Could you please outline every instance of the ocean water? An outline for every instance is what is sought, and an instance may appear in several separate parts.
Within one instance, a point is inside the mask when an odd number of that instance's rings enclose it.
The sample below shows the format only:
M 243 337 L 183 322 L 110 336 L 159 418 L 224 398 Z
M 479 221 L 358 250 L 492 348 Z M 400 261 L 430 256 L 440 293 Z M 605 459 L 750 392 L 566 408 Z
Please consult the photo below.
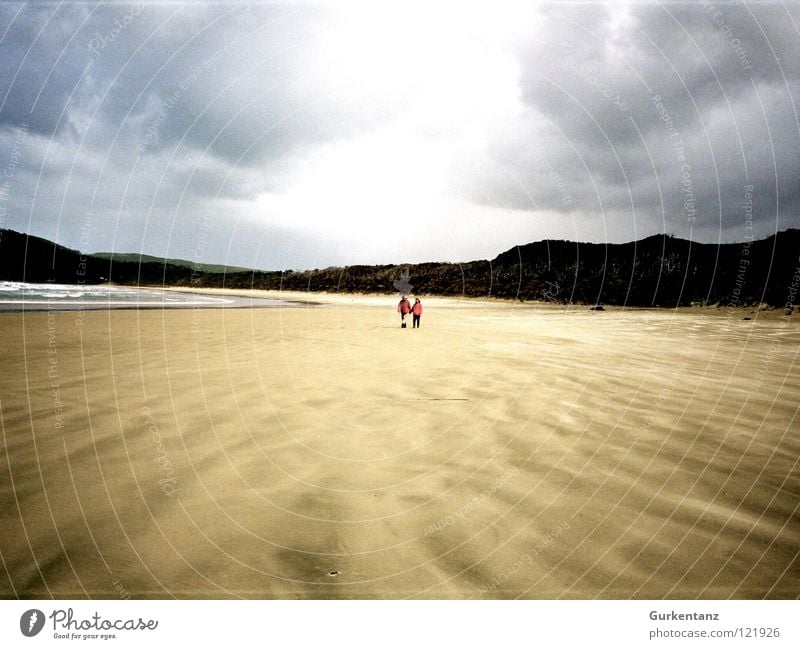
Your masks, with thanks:
M 218 296 L 172 291 L 164 289 L 98 285 L 69 285 L 45 283 L 28 283 L 0 281 L 0 311 L 67 310 L 122 308 L 203 308 L 284 307 L 297 306 L 301 303 L 282 300 L 229 296 Z

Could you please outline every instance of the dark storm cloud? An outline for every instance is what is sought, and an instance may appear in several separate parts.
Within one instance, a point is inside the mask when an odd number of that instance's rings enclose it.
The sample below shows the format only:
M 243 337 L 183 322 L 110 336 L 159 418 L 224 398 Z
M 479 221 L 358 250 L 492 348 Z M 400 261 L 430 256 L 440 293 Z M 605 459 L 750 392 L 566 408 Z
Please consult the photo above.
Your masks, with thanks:
M 621 15 L 618 7 L 555 7 L 548 12 L 546 27 L 517 47 L 523 102 L 548 125 L 544 132 L 517 125 L 518 138 L 502 136 L 513 145 L 496 142 L 491 161 L 500 167 L 516 169 L 528 191 L 516 192 L 507 179 L 490 181 L 488 194 L 494 203 L 506 194 L 510 206 L 521 207 L 534 195 L 537 205 L 568 213 L 580 209 L 597 213 L 599 208 L 636 212 L 655 228 L 660 217 L 662 199 L 669 227 L 685 235 L 690 224 L 708 238 L 741 224 L 740 204 L 744 185 L 754 184 L 758 195 L 761 233 L 774 229 L 776 204 L 782 205 L 783 226 L 797 224 L 798 131 L 795 102 L 798 98 L 798 58 L 797 7 L 707 5 L 633 5 L 629 15 Z M 691 187 L 681 187 L 682 176 L 688 163 Z M 598 191 L 588 191 L 594 180 Z
M 542 4 L 534 21 L 499 37 L 481 19 L 459 26 L 457 17 L 396 13 L 388 20 L 373 8 L 363 26 L 358 13 L 339 15 L 334 4 L 282 3 L 38 4 L 0 5 L 0 101 L 0 142 L 7 151 L 24 130 L 4 224 L 77 246 L 82 225 L 91 211 L 93 248 L 148 249 L 191 258 L 202 222 L 217 232 L 203 254 L 241 264 L 258 258 L 261 267 L 304 266 L 321 250 L 320 264 L 351 263 L 347 237 L 335 241 L 314 233 L 321 222 L 342 220 L 325 231 L 379 232 L 381 208 L 336 192 L 339 186 L 362 187 L 351 177 L 365 172 L 391 209 L 394 190 L 406 191 L 403 178 L 388 180 L 377 169 L 413 178 L 414 159 L 390 160 L 407 136 L 417 137 L 421 156 L 447 151 L 446 198 L 464 202 L 442 215 L 440 231 L 453 232 L 464 255 L 494 254 L 502 244 L 467 244 L 481 228 L 459 212 L 521 224 L 517 239 L 545 236 L 623 240 L 663 231 L 709 240 L 734 240 L 800 224 L 800 133 L 797 104 L 800 99 L 800 10 L 796 5 L 711 3 Z M 741 205 L 749 185 L 753 186 L 756 215 L 750 233 Z M 303 210 L 286 197 L 315 197 Z M 363 144 L 377 132 L 385 152 Z M 376 241 L 363 239 L 359 249 L 377 249 Z M 312 214 L 336 203 L 340 212 Z M 306 219 L 305 228 L 293 229 L 292 219 Z M 393 34 L 393 21 L 411 17 Z
M 74 89 L 88 63 L 88 57 L 73 57 L 75 33 L 88 15 L 84 8 L 66 12 L 62 15 L 50 8 L 30 4 L 21 6 L 0 4 L 0 24 L 6 36 L 0 43 L 0 58 L 4 62 L 0 69 L 0 125 L 14 127 L 25 122 L 30 130 L 47 135 L 54 133 L 67 98 Z
M 323 104 L 303 78 L 302 50 L 319 12 L 287 5 L 246 6 L 133 4 L 88 7 L 69 5 L 26 8 L 17 16 L 0 48 L 4 62 L 0 76 L 0 90 L 9 96 L 0 113 L 0 123 L 13 127 L 25 120 L 33 131 L 48 137 L 75 127 L 73 121 L 85 119 L 83 138 L 104 140 L 121 128 L 125 145 L 138 144 L 150 151 L 184 142 L 230 160 L 251 162 L 283 155 L 300 141 L 326 133 L 326 119 L 337 118 L 334 108 Z M 4 18 L 10 21 L 14 14 L 11 7 L 4 7 Z
M 120 244 L 138 248 L 143 223 L 151 233 L 150 218 L 169 223 L 171 218 L 184 222 L 187 231 L 206 200 L 249 198 L 281 177 L 284 161 L 311 143 L 331 136 L 346 116 L 333 105 L 314 95 L 314 89 L 304 77 L 303 46 L 324 11 L 290 5 L 98 4 L 80 4 L 0 6 L 0 24 L 7 35 L 0 44 L 0 99 L 0 134 L 10 144 L 21 127 L 26 135 L 20 164 L 10 184 L 10 209 L 3 225 L 58 239 L 66 245 L 80 246 L 79 233 L 88 212 L 93 213 L 93 248 L 108 248 Z M 250 171 L 268 164 L 271 175 Z M 164 237 L 156 234 L 151 243 L 163 243 Z

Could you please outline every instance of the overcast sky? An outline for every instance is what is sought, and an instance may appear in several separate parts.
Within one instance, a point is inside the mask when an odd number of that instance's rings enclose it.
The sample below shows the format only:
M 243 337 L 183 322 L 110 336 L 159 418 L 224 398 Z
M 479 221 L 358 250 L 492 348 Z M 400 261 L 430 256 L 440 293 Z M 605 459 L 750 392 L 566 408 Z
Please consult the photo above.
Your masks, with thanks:
M 490 258 L 514 245 L 547 238 L 619 243 L 666 231 L 699 241 L 740 241 L 800 225 L 800 91 L 800 7 L 795 3 L 645 2 L 588 3 L 377 1 L 345 2 L 151 3 L 3 3 L 0 7 L 0 226 L 36 234 L 85 251 L 136 252 L 269 269 Z M 744 209 L 751 184 L 753 210 Z

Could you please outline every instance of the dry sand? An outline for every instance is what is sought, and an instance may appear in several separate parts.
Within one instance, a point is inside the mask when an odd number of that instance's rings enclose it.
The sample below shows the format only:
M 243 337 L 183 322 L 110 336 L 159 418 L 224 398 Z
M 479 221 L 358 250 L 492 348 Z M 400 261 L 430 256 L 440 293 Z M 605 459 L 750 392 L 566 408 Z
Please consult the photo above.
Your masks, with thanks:
M 507 303 L 426 299 L 421 330 L 400 329 L 392 298 L 316 297 L 324 306 L 281 309 L 0 314 L 4 350 L 0 388 L 3 452 L 0 458 L 0 593 L 3 597 L 514 598 L 795 598 L 800 596 L 800 425 L 799 318 L 743 321 L 741 312 L 611 310 L 606 312 Z

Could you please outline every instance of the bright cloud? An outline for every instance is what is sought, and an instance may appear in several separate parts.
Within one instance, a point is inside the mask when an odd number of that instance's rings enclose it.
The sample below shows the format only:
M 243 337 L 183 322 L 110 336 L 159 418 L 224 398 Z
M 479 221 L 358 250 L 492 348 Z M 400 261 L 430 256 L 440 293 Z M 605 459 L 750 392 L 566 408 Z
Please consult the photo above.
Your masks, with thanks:
M 26 127 L 6 193 L 2 224 L 78 247 L 88 208 L 93 207 L 91 248 L 193 257 L 202 238 L 204 260 L 272 268 L 490 257 L 516 244 L 543 238 L 620 241 L 664 231 L 705 240 L 737 240 L 800 224 L 800 157 L 798 8 L 794 5 L 718 5 L 713 13 L 698 3 L 542 3 L 519 0 L 396 3 L 349 0 L 313 3 L 155 4 L 61 5 L 0 6 L 0 102 L 0 141 L 13 144 L 21 125 Z M 744 186 L 753 184 L 757 206 L 752 232 L 745 233 L 740 207 Z M 694 221 L 686 217 L 681 165 L 690 164 Z M 656 94 L 668 112 L 672 132 L 656 108 Z

